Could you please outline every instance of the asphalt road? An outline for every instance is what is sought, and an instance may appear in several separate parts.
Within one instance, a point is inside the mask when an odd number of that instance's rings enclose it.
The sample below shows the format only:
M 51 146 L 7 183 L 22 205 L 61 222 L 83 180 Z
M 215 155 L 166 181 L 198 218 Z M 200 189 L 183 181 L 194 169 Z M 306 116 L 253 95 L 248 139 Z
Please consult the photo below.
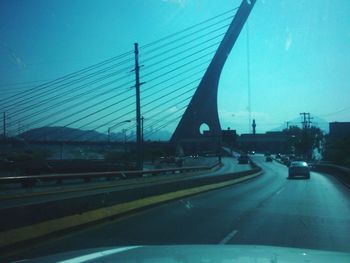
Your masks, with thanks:
M 263 169 L 265 173 L 256 179 L 232 186 L 202 194 L 181 200 L 175 201 L 122 218 L 102 224 L 52 240 L 46 242 L 18 255 L 18 259 L 28 258 L 72 250 L 98 247 L 143 244 L 141 245 L 178 244 L 252 244 L 281 246 L 350 252 L 350 189 L 346 188 L 331 176 L 311 172 L 311 180 L 287 180 L 287 167 L 277 163 L 264 163 L 264 156 L 254 156 L 253 158 Z

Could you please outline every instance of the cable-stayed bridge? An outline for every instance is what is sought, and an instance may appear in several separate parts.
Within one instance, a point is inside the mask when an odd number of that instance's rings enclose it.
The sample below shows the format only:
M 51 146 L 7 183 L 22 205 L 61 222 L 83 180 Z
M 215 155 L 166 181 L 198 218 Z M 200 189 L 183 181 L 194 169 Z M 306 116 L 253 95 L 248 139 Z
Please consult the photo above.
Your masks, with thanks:
M 269 153 L 237 156 L 225 147 L 226 155 L 222 159 L 210 154 L 180 157 L 184 164 L 163 168 L 152 163 L 153 169 L 118 168 L 116 160 L 49 160 L 50 173 L 41 175 L 35 160 L 28 160 L 30 171 L 19 174 L 17 169 L 13 171 L 14 176 L 2 173 L 0 177 L 0 256 L 2 263 L 23 260 L 46 262 L 91 262 L 109 260 L 115 262 L 157 262 L 169 259 L 182 262 L 207 261 L 230 261 L 241 258 L 253 261 L 282 258 L 300 258 L 299 261 L 326 258 L 349 262 L 350 240 L 350 218 L 349 169 L 327 163 L 313 163 L 311 170 L 300 161 L 290 169 L 281 164 L 291 161 L 292 156 L 277 154 L 273 160 Z M 130 51 L 17 94 L 0 98 L 0 108 L 3 113 L 3 134 L 10 137 L 20 137 L 35 130 L 39 131 L 32 136 L 33 144 L 42 143 L 46 146 L 55 138 L 59 144 L 80 144 L 92 142 L 97 134 L 110 134 L 117 130 L 124 130 L 124 140 L 133 146 L 140 141 L 140 124 L 145 141 L 163 129 L 173 131 L 170 145 L 192 142 L 197 143 L 207 138 L 220 138 L 221 134 L 216 97 L 221 70 L 254 4 L 254 0 L 243 0 L 240 6 L 176 33 Z M 199 127 L 205 123 L 210 128 L 207 135 L 200 134 Z M 66 172 L 67 165 L 72 165 L 75 161 L 80 170 Z M 311 116 L 303 113 L 305 127 L 310 126 Z M 125 150 L 124 154 L 134 161 L 133 152 Z M 2 166 L 13 164 L 1 158 Z M 101 142 L 99 146 L 111 149 Z M 285 180 L 291 178 L 308 180 Z
M 145 141 L 161 130 L 176 131 L 172 137 L 172 141 L 186 137 L 186 134 L 196 137 L 194 130 L 199 131 L 200 122 L 205 122 L 217 133 L 220 129 L 216 104 L 217 85 L 223 65 L 255 1 L 243 1 L 240 7 L 234 8 L 180 31 L 148 44 L 139 46 L 139 53 L 140 94 L 143 135 Z M 94 135 L 93 131 L 104 133 L 122 130 L 126 135 L 124 139 L 131 142 L 136 139 L 136 131 L 137 123 L 135 101 L 135 58 L 134 49 L 101 62 L 13 95 L 0 99 L 0 107 L 3 114 L 2 128 L 4 135 L 13 136 L 19 136 L 31 130 L 43 127 L 60 127 L 56 129 L 44 129 L 31 140 L 44 141 L 48 138 L 55 138 L 66 141 L 90 141 Z M 76 128 L 85 132 L 77 134 Z M 64 128 L 72 128 L 70 134 Z M 182 121 L 178 123 L 183 115 Z M 191 101 L 192 105 L 188 107 Z

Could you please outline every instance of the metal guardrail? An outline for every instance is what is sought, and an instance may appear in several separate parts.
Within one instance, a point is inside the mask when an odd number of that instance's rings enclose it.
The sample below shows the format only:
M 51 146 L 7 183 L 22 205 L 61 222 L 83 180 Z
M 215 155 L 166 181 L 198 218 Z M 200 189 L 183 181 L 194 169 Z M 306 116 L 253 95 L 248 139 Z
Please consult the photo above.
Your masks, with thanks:
M 181 168 L 171 168 L 163 169 L 147 170 L 125 171 L 100 172 L 84 173 L 78 173 L 56 174 L 36 175 L 22 176 L 0 177 L 0 184 L 8 184 L 21 183 L 23 187 L 33 187 L 39 182 L 49 182 L 56 181 L 57 184 L 62 184 L 64 180 L 82 179 L 86 182 L 89 182 L 93 179 L 97 179 L 104 178 L 107 180 L 111 180 L 116 178 L 123 179 L 127 179 L 141 177 L 148 175 L 154 176 L 159 175 L 172 174 L 188 172 L 194 172 L 198 171 L 209 170 L 215 167 L 221 163 L 218 162 L 210 166 L 197 166 Z
M 346 167 L 336 165 L 332 164 L 320 163 L 310 163 L 311 167 L 311 170 L 318 172 L 323 172 L 328 173 L 334 176 L 346 186 L 349 188 L 350 188 L 350 169 Z

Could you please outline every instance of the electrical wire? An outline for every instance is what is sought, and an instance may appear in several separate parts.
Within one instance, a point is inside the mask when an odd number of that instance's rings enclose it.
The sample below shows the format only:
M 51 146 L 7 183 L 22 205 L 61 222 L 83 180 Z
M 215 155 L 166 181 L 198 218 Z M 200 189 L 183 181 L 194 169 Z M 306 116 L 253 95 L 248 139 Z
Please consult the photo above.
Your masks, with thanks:
M 53 85 L 64 81 L 85 73 L 95 69 L 112 62 L 121 59 L 126 56 L 129 55 L 133 54 L 133 51 L 129 51 L 114 57 L 108 59 L 98 63 L 79 70 L 61 77 L 57 78 L 53 80 L 40 85 L 34 87 L 22 93 L 19 93 L 8 98 L 6 99 L 20 99 L 26 96 L 27 93 L 37 92 L 46 88 L 51 85 Z M 1 99 L 0 102 L 2 101 Z

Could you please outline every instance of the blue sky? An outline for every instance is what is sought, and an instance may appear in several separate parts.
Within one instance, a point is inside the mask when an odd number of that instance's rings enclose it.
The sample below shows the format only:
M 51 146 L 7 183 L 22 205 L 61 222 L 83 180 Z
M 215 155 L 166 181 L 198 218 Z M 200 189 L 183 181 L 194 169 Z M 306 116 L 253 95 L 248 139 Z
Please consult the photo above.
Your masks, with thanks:
M 15 0 L 2 1 L 0 5 L 0 93 L 5 97 L 33 86 L 53 79 L 133 49 L 133 42 L 139 42 L 141 46 L 205 20 L 239 5 L 241 1 L 235 0 L 132 0 L 123 1 L 105 0 L 100 1 L 84 0 L 54 0 L 50 1 L 38 0 L 23 1 Z M 350 121 L 350 15 L 350 0 L 332 0 L 258 0 L 249 18 L 249 37 L 251 100 L 252 117 L 256 119 L 258 132 L 265 132 L 299 116 L 299 112 L 309 112 L 328 121 Z M 220 120 L 223 128 L 231 127 L 240 133 L 248 131 L 247 50 L 246 27 L 242 32 L 225 65 L 220 82 L 218 100 Z M 167 128 L 173 129 L 176 123 Z

